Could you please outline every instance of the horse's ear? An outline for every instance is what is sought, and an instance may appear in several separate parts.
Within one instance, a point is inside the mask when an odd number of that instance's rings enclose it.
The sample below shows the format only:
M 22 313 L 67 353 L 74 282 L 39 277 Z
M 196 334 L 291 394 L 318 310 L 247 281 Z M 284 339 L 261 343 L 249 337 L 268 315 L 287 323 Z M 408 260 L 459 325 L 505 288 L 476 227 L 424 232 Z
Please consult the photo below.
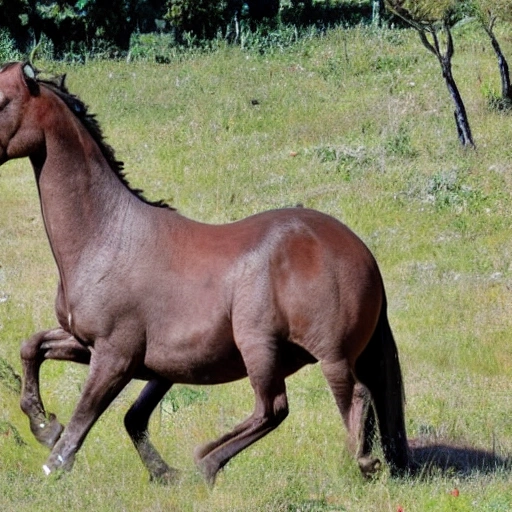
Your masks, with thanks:
M 34 96 L 38 96 L 40 91 L 39 85 L 36 79 L 37 73 L 34 67 L 28 62 L 23 65 L 23 74 L 26 85 L 30 92 Z
M 63 74 L 59 77 L 58 82 L 58 86 L 60 90 L 65 90 L 66 88 L 65 81 L 67 77 L 67 75 L 65 74 Z

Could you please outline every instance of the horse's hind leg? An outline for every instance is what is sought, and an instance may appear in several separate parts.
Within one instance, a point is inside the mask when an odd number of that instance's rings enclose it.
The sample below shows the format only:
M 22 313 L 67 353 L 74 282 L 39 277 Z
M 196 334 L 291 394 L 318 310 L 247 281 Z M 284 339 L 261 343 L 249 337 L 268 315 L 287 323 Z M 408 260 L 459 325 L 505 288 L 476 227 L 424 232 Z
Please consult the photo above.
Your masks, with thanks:
M 362 383 L 356 382 L 354 389 L 351 410 L 351 416 L 355 418 L 352 423 L 355 432 L 358 440 L 358 447 L 356 456 L 360 470 L 365 477 L 372 477 L 379 469 L 381 465 L 380 460 L 372 455 L 375 438 L 377 434 L 377 426 L 374 409 L 371 396 L 369 390 Z
M 369 343 L 359 358 L 356 364 L 356 375 L 369 390 L 371 394 L 378 423 L 384 455 L 390 467 L 392 474 L 401 474 L 409 469 L 409 455 L 404 417 L 404 399 L 402 379 L 397 350 L 386 316 L 382 314 L 377 328 Z
M 261 346 L 253 346 L 249 357 L 244 357 L 249 378 L 255 393 L 255 408 L 253 414 L 227 434 L 214 441 L 203 446 L 196 450 L 195 455 L 196 463 L 208 483 L 213 485 L 217 473 L 232 457 L 276 428 L 288 416 L 288 405 L 284 377 L 280 372 L 274 347 Z
M 391 396 L 384 383 L 381 377 L 377 372 L 382 371 L 375 367 L 372 371 L 365 372 L 361 374 L 361 378 L 370 391 L 372 396 L 375 410 L 377 416 L 382 446 L 386 460 L 390 467 L 391 473 L 397 475 L 402 473 L 408 469 L 408 452 L 406 436 L 403 421 L 400 417 L 395 416 L 395 404 L 390 403 L 396 400 L 400 400 L 401 398 Z
M 150 474 L 150 479 L 165 483 L 171 483 L 177 479 L 178 471 L 169 467 L 149 440 L 148 425 L 149 419 L 152 412 L 173 384 L 165 380 L 155 379 L 147 383 L 136 400 L 127 413 L 125 417 L 125 426 L 136 449 L 143 463 Z
M 334 396 L 335 400 L 348 432 L 348 447 L 351 452 L 356 455 L 361 472 L 366 476 L 373 474 L 380 467 L 380 462 L 377 458 L 373 458 L 371 454 L 375 432 L 375 420 L 368 390 L 362 385 L 356 382 L 347 360 L 342 359 L 337 361 L 322 361 L 322 370 Z
M 37 333 L 23 343 L 21 350 L 21 357 L 23 372 L 23 386 L 20 403 L 22 411 L 29 417 L 31 431 L 39 442 L 52 449 L 62 433 L 63 427 L 57 420 L 54 414 L 47 414 L 41 399 L 39 383 L 39 372 L 41 364 L 47 359 L 67 360 L 87 364 L 90 358 L 90 352 L 75 340 L 71 335 L 62 329 L 58 328 Z

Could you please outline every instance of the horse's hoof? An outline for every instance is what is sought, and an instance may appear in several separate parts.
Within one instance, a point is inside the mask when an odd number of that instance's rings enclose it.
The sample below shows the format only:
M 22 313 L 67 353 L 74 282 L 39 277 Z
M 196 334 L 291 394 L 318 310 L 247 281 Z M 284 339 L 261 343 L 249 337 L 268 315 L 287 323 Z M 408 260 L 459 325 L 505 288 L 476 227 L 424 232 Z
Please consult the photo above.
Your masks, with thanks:
M 35 437 L 40 443 L 49 448 L 52 449 L 53 447 L 59 439 L 64 429 L 63 425 L 57 420 L 55 414 L 50 414 L 47 421 L 42 422 L 38 424 L 31 424 L 31 430 Z
M 47 477 L 60 478 L 63 474 L 68 472 L 72 469 L 74 461 L 74 456 L 64 459 L 60 454 L 56 455 L 52 453 L 43 467 L 43 471 Z
M 46 477 L 57 480 L 61 478 L 65 472 L 65 471 L 59 468 L 51 468 L 48 464 L 44 464 L 42 467 L 44 473 Z
M 392 465 L 390 469 L 391 476 L 395 478 L 403 478 L 409 476 L 415 476 L 421 469 L 420 465 L 413 461 L 411 460 L 405 462 L 400 466 Z
M 201 474 L 209 487 L 213 487 L 215 483 L 216 476 L 219 470 L 218 464 L 213 461 L 209 460 L 209 457 L 205 457 L 201 459 L 196 459 L 196 464 Z
M 380 460 L 377 458 L 368 456 L 366 457 L 362 457 L 358 458 L 358 462 L 360 470 L 362 474 L 365 478 L 370 479 L 378 472 L 380 471 L 382 465 Z
M 181 475 L 180 471 L 171 467 L 167 467 L 165 470 L 161 471 L 150 474 L 150 482 L 155 483 L 161 485 L 174 485 L 178 483 Z

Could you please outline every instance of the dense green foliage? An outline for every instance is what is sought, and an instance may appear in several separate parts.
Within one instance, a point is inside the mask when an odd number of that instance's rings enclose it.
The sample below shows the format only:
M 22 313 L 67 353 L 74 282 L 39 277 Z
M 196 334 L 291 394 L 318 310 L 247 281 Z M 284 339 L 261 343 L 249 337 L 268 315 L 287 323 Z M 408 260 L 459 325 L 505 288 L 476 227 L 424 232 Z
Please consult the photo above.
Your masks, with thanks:
M 0 0 L 0 27 L 13 41 L 14 47 L 22 53 L 27 53 L 44 38 L 51 43 L 52 56 L 57 58 L 83 56 L 90 53 L 112 56 L 127 53 L 133 34 L 144 34 L 158 31 L 172 36 L 177 44 L 196 39 L 207 40 L 220 36 L 230 41 L 239 41 L 241 26 L 245 24 L 253 30 L 259 27 L 274 27 L 282 23 L 325 26 L 341 22 L 352 23 L 371 18 L 372 2 L 361 0 L 220 0 L 212 2 L 207 0 L 113 0 L 107 3 L 97 0 L 46 0 L 39 2 L 32 0 Z
M 47 0 L 40 2 L 32 0 L 0 0 L 1 17 L 0 26 L 10 34 L 19 50 L 24 51 L 40 41 L 42 35 L 49 39 L 53 45 L 55 56 L 60 57 L 72 50 L 87 51 L 99 44 L 115 49 L 128 50 L 131 35 L 136 29 L 144 31 L 156 30 L 155 20 L 165 14 L 165 2 L 161 0 L 112 0 L 107 3 L 95 0 L 79 0 L 75 2 Z

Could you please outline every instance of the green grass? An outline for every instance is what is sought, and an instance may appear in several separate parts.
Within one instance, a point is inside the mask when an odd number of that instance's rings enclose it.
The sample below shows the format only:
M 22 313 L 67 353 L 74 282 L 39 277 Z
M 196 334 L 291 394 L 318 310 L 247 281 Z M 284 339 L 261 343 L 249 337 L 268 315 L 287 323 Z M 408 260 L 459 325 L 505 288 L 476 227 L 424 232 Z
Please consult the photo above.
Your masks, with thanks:
M 354 462 L 344 449 L 345 431 L 318 367 L 308 368 L 289 379 L 290 416 L 279 429 L 229 462 L 212 491 L 206 488 L 193 467 L 193 447 L 222 434 L 252 411 L 252 393 L 247 382 L 204 388 L 177 388 L 151 420 L 151 433 L 166 459 L 183 471 L 183 479 L 174 489 L 151 485 L 123 427 L 123 416 L 141 385 L 130 385 L 93 428 L 78 456 L 73 472 L 58 480 L 44 478 L 41 468 L 48 451 L 37 445 L 19 408 L 17 392 L 0 380 L 0 509 L 8 511 L 60 510 L 137 511 L 397 511 L 509 511 L 512 507 L 510 465 L 500 460 L 512 456 L 512 294 L 511 194 L 512 180 L 511 117 L 489 110 L 484 92 L 500 87 L 495 58 L 486 38 L 467 24 L 455 33 L 454 75 L 462 92 L 478 151 L 464 151 L 458 145 L 450 100 L 436 60 L 422 47 L 415 32 L 365 29 L 337 30 L 266 55 L 225 47 L 162 64 L 91 61 L 84 66 L 37 62 L 39 67 L 68 74 L 68 87 L 89 104 L 126 167 L 131 185 L 144 189 L 148 199 L 165 199 L 190 217 L 214 223 L 231 221 L 265 209 L 301 203 L 327 212 L 346 222 L 364 239 L 379 261 L 387 288 L 390 318 L 400 350 L 407 396 L 407 427 L 409 436 L 425 444 L 445 444 L 467 457 L 482 449 L 496 454 L 487 467 L 466 461 L 463 472 L 435 465 L 418 479 L 392 480 L 385 471 L 373 482 L 362 481 Z M 53 307 L 57 275 L 41 221 L 36 189 L 28 161 L 7 162 L 0 170 L 0 357 L 20 372 L 19 343 L 35 331 L 55 326 Z M 52 362 L 42 367 L 43 396 L 48 409 L 67 422 L 78 397 L 87 368 Z M 512 41 L 503 27 L 503 51 L 512 57 Z

